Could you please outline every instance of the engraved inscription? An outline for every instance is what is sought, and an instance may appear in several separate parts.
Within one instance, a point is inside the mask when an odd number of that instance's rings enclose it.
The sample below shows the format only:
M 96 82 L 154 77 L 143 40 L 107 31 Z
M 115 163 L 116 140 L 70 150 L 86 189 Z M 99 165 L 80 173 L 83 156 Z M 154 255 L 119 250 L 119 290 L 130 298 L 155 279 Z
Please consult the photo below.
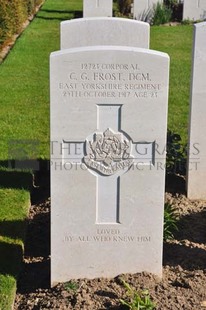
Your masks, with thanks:
M 102 228 L 104 229 L 100 228 L 102 229 L 97 229 L 97 233 L 98 235 L 105 234 L 110 235 L 108 234 L 115 235 L 119 235 L 120 234 L 120 230 L 118 229 L 110 229 Z
M 140 244 L 145 243 L 150 243 L 151 241 L 151 237 L 149 236 L 144 236 L 124 235 L 83 235 L 79 236 L 65 235 L 63 241 L 71 243 L 72 242 L 80 242 L 84 243 L 91 242 L 124 242 L 122 243 L 135 242 Z
M 161 85 L 153 80 L 152 73 L 141 70 L 141 66 L 138 64 L 118 64 L 96 63 L 84 63 L 76 65 L 78 69 L 68 68 L 67 81 L 61 81 L 58 85 L 59 90 L 61 91 L 64 98 L 142 98 L 140 99 L 149 98 L 157 98 L 159 93 L 161 92 Z
M 92 141 L 86 140 L 86 151 L 87 155 L 84 157 L 84 161 L 87 166 L 92 169 L 96 170 L 101 173 L 105 175 L 111 175 L 126 167 L 128 168 L 133 164 L 133 159 L 130 154 L 131 145 L 131 141 L 130 141 L 119 132 L 115 134 L 109 127 L 102 133 L 94 133 Z
M 98 228 L 95 235 L 83 235 L 79 236 L 77 235 L 75 236 L 67 234 L 64 237 L 63 241 L 66 242 L 135 242 L 140 244 L 143 243 L 147 243 L 151 242 L 151 236 L 146 235 L 144 236 L 126 235 L 121 233 L 120 229 L 102 228 Z

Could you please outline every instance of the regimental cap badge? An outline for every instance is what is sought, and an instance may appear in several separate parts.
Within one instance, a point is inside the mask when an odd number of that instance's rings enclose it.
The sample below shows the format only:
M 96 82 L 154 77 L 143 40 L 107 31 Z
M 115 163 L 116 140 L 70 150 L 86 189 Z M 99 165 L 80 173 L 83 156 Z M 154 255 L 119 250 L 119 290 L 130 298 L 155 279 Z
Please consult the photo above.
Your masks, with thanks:
M 87 166 L 92 169 L 104 175 L 112 175 L 116 173 L 120 170 L 127 170 L 131 166 L 133 162 L 133 158 L 130 153 L 131 153 L 131 142 L 123 133 L 119 132 L 115 133 L 109 127 L 103 132 L 98 132 L 94 133 L 92 137 L 87 139 L 85 143 L 86 152 L 86 156 L 84 156 L 84 161 Z

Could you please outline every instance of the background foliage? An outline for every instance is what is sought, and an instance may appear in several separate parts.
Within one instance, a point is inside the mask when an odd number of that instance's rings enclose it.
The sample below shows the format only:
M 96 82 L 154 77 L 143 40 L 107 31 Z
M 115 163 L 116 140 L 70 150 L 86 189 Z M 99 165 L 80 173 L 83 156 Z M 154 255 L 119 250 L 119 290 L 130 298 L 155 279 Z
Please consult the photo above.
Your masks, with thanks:
M 4 43 L 12 37 L 12 36 L 20 31 L 24 22 L 28 19 L 28 17 L 34 13 L 35 11 L 36 6 L 40 4 L 43 0 L 0 0 L 0 49 L 4 44 Z
M 117 0 L 115 1 L 117 4 L 117 6 L 120 13 L 125 16 L 129 15 L 131 12 L 131 8 L 132 0 Z
M 183 4 L 178 0 L 165 0 L 162 2 L 157 2 L 157 4 L 153 6 L 141 13 L 141 16 L 137 17 L 142 21 L 144 21 L 149 23 L 153 25 L 159 25 L 171 22 L 180 22 L 182 21 L 183 9 Z M 114 0 L 114 2 L 115 16 L 126 17 L 132 18 L 131 10 L 131 6 L 133 2 L 132 0 Z

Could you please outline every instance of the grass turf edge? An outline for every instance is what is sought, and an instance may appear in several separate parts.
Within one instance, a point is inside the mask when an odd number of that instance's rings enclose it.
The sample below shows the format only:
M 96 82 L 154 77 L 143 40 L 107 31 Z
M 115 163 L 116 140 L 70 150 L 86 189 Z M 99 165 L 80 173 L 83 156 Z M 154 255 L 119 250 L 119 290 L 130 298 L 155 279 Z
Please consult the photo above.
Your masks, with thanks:
M 0 261 L 0 310 L 8 310 L 12 309 L 15 299 L 18 276 L 21 269 L 24 250 L 25 239 L 26 235 L 27 221 L 30 205 L 30 192 L 28 187 L 22 188 L 19 180 L 23 181 L 21 172 L 15 172 L 18 176 L 16 179 L 16 188 L 4 188 L 0 186 Z M 32 178 L 31 172 L 27 175 L 23 172 L 23 178 L 30 176 L 30 180 Z M 29 184 L 24 180 L 25 184 Z M 7 177 L 10 177 L 9 173 Z

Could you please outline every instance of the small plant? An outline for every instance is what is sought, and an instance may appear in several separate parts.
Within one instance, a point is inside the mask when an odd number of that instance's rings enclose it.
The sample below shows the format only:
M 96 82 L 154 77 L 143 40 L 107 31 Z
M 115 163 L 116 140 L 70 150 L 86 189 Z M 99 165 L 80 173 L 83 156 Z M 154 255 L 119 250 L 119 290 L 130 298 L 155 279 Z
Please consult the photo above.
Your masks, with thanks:
M 150 9 L 144 10 L 140 15 L 139 13 L 138 20 L 149 23 L 150 24 L 151 24 L 153 19 L 154 11 L 152 8 L 148 8 Z
M 155 307 L 154 303 L 151 300 L 149 294 L 150 293 L 146 290 L 134 291 L 136 290 L 132 289 L 130 285 L 123 280 L 121 280 L 123 284 L 127 291 L 128 296 L 128 300 L 126 300 L 120 299 L 121 304 L 127 306 L 129 309 L 134 310 L 153 310 Z
M 176 21 L 180 22 L 182 21 L 183 11 L 183 3 L 178 0 L 164 0 L 164 2 L 165 6 L 171 10 L 172 14 L 172 21 Z
M 188 19 L 185 19 L 181 21 L 181 24 L 184 25 L 189 25 L 194 23 L 194 22 Z
M 173 207 L 168 203 L 165 204 L 164 213 L 164 241 L 175 238 L 174 237 L 173 232 L 178 230 L 177 223 L 177 219 L 178 221 L 177 215 Z
M 154 13 L 152 21 L 153 26 L 154 25 L 159 25 L 164 24 L 170 22 L 172 14 L 172 13 L 171 9 L 167 7 L 163 4 L 158 2 L 156 6 L 154 6 Z
M 68 291 L 70 290 L 74 291 L 78 291 L 76 290 L 80 287 L 79 286 L 76 282 L 70 281 L 66 282 L 64 284 L 64 289 Z

